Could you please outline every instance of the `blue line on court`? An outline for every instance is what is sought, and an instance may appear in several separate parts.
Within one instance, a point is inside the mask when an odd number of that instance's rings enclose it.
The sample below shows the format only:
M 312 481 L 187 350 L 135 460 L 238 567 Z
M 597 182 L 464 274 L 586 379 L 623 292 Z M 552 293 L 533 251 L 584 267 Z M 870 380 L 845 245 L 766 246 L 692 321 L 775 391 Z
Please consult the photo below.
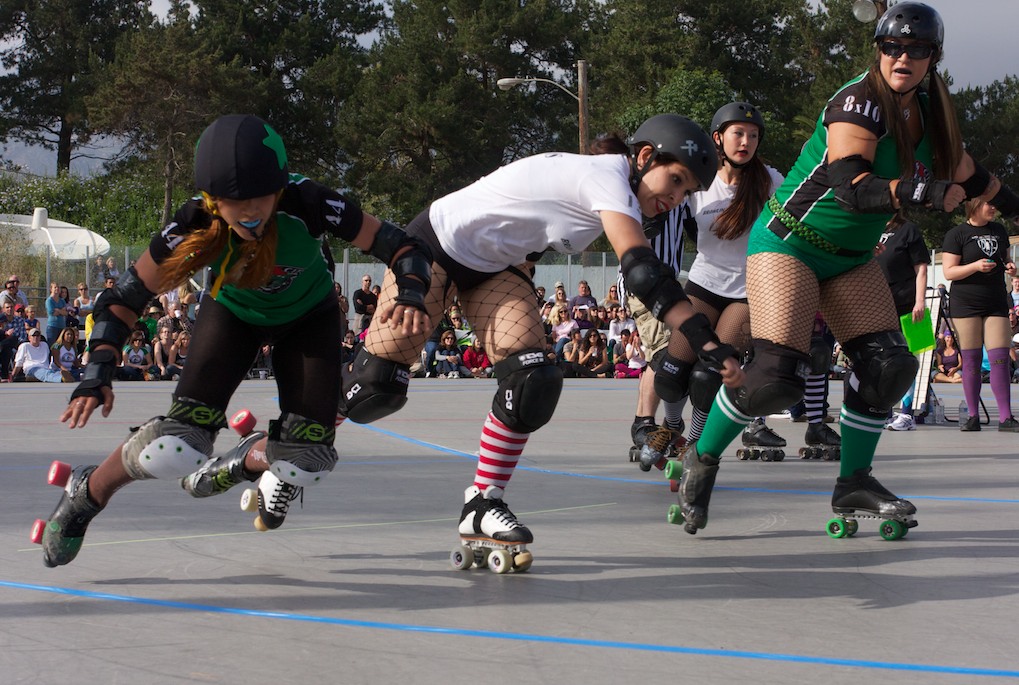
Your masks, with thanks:
M 714 657 L 886 670 L 993 677 L 1019 678 L 1019 670 L 988 669 L 931 664 L 917 664 L 806 656 L 802 655 L 686 647 L 646 643 L 637 643 L 530 634 L 368 621 L 302 614 L 234 608 L 128 596 L 6 581 L 0 581 L 0 587 L 151 606 L 172 609 L 324 624 L 355 628 L 434 634 L 611 649 L 667 653 Z
M 645 479 L 604 476 L 518 465 L 516 469 L 538 473 L 596 480 L 656 486 L 668 485 L 668 481 L 661 480 L 655 481 Z M 354 423 L 359 427 L 422 447 L 476 461 L 478 455 L 420 440 L 371 425 Z M 907 493 L 900 496 L 910 499 L 953 502 L 972 502 L 1006 504 L 1019 504 L 1019 499 L 1008 499 L 922 495 L 915 495 Z M 742 492 L 753 492 L 765 494 L 783 494 L 803 496 L 829 496 L 831 492 L 747 487 L 736 487 L 716 486 L 714 490 Z

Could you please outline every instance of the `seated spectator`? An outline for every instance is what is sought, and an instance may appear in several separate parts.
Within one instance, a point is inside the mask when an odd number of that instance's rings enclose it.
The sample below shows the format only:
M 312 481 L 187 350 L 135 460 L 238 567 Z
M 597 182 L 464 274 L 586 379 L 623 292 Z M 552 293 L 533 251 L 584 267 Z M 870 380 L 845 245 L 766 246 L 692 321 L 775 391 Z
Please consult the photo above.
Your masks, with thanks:
M 28 340 L 28 329 L 24 318 L 15 313 L 15 307 L 24 307 L 19 304 L 15 306 L 10 299 L 3 303 L 0 315 L 0 375 L 6 379 L 12 368 L 13 360 L 20 345 Z
M 0 305 L 9 301 L 14 305 L 20 304 L 24 306 L 28 305 L 27 297 L 24 292 L 20 290 L 20 277 L 15 274 L 11 274 L 6 282 L 5 289 L 0 292 Z
M 34 305 L 26 305 L 24 308 L 24 318 L 27 329 L 26 330 L 33 328 L 39 328 L 39 321 L 35 314 L 36 312 Z
M 460 378 L 470 375 L 470 371 L 462 364 L 462 354 L 456 340 L 454 331 L 446 330 L 441 335 L 440 344 L 435 353 L 436 367 L 439 378 Z
M 546 336 L 552 333 L 553 325 L 551 318 L 555 310 L 552 302 L 544 302 L 541 307 L 540 314 L 545 332 Z
M 611 285 L 606 296 L 600 304 L 601 307 L 606 308 L 614 305 L 618 307 L 621 303 L 618 296 L 618 289 L 616 285 Z
M 615 364 L 626 361 L 625 354 L 626 346 L 629 344 L 631 333 L 630 329 L 624 329 L 620 331 L 619 340 L 614 346 L 611 340 L 608 341 L 608 345 L 607 352 L 608 360 L 615 368 Z
M 153 345 L 152 360 L 158 371 L 159 380 L 177 380 L 182 370 L 175 362 L 177 339 L 181 334 L 174 334 L 167 328 L 163 328 L 158 331 L 157 339 Z
M 480 339 L 475 338 L 470 347 L 463 351 L 463 364 L 469 371 L 472 376 L 476 378 L 487 378 L 491 377 L 493 371 L 491 362 L 490 361 Z
M 461 311 L 456 307 L 449 308 L 449 319 L 456 335 L 457 344 L 462 351 L 471 346 L 475 337 L 472 326 L 462 315 Z
M 647 364 L 646 355 L 646 349 L 640 339 L 639 332 L 635 330 L 630 334 L 630 339 L 625 348 L 625 363 L 621 360 L 615 364 L 616 378 L 634 378 L 639 377 L 644 370 Z
M 78 328 L 67 326 L 60 334 L 56 343 L 51 348 L 52 357 L 55 364 L 71 375 L 74 381 L 79 381 L 84 367 L 81 361 L 78 350 Z
M 158 339 L 158 323 L 163 316 L 163 312 L 156 304 L 149 306 L 144 317 L 139 320 L 146 326 L 147 334 L 147 340 L 152 341 Z
M 573 314 L 578 328 L 582 331 L 586 332 L 587 330 L 596 328 L 595 325 L 590 316 L 590 309 L 588 305 L 578 305 Z
M 560 364 L 565 378 L 588 377 L 594 377 L 594 375 L 580 363 L 584 332 L 578 329 L 571 330 L 571 338 L 565 345 L 563 349 L 563 359 Z M 588 329 L 596 332 L 595 329 Z
M 564 285 L 562 281 L 556 281 L 553 294 L 549 299 L 555 306 L 569 306 L 569 299 L 566 295 Z
M 609 324 L 608 345 L 610 352 L 614 352 L 614 348 L 620 341 L 620 335 L 621 331 L 626 330 L 631 332 L 636 330 L 636 326 L 634 320 L 630 317 L 625 307 L 619 307 L 615 313 L 615 318 Z M 622 356 L 622 349 L 619 354 L 614 356 Z
M 579 364 L 590 372 L 593 377 L 608 378 L 614 368 L 608 360 L 608 353 L 606 340 L 602 333 L 596 329 L 589 329 L 583 339 L 580 356 Z
M 117 378 L 121 380 L 130 381 L 152 380 L 158 377 L 159 369 L 153 364 L 151 355 L 146 343 L 143 332 L 136 330 L 131 333 L 128 345 L 123 348 L 122 361 L 121 365 L 118 369 Z
M 608 311 L 604 306 L 599 305 L 596 309 L 592 310 L 591 314 L 591 318 L 594 325 L 598 330 L 607 333 L 609 329 L 609 325 L 611 320 L 609 316 Z
M 31 377 L 43 382 L 57 383 L 62 382 L 74 382 L 73 378 L 67 373 L 57 369 L 52 365 L 49 348 L 42 344 L 42 335 L 38 328 L 32 328 L 28 333 L 29 341 L 21 344 L 16 352 L 13 379 L 17 380 Z
M 173 363 L 177 366 L 183 369 L 186 359 L 188 355 L 191 338 L 191 333 L 187 331 L 183 331 L 178 334 L 175 346 L 172 348 L 173 354 Z M 267 367 L 270 374 L 272 373 L 271 360 L 271 354 L 267 356 Z M 268 345 L 266 348 L 271 349 Z
M 546 290 L 544 286 L 537 286 L 535 290 L 536 293 L 537 303 L 539 307 L 546 302 Z
M 950 330 L 946 330 L 943 334 L 943 345 L 935 353 L 935 370 L 933 378 L 933 382 L 954 383 L 962 383 L 962 357 L 959 351 L 955 346 L 954 336 Z
M 435 353 L 439 346 L 442 334 L 447 331 L 453 331 L 456 337 L 456 331 L 454 326 L 450 319 L 450 310 L 447 310 L 440 321 L 426 341 L 422 353 L 424 371 L 426 377 L 436 377 L 438 373 L 435 368 Z
M 576 310 L 580 306 L 585 305 L 589 308 L 597 306 L 597 300 L 592 296 L 590 287 L 586 280 L 580 280 L 578 283 L 578 294 L 569 300 L 569 304 L 572 310 Z
M 562 362 L 563 356 L 563 349 L 570 340 L 572 331 L 579 330 L 578 324 L 570 315 L 569 309 L 567 305 L 557 305 L 552 319 L 553 323 L 553 329 L 552 334 L 555 340 L 554 347 L 558 360 Z
M 348 328 L 341 344 L 341 363 L 346 364 L 350 363 L 356 355 L 359 340 L 352 329 Z

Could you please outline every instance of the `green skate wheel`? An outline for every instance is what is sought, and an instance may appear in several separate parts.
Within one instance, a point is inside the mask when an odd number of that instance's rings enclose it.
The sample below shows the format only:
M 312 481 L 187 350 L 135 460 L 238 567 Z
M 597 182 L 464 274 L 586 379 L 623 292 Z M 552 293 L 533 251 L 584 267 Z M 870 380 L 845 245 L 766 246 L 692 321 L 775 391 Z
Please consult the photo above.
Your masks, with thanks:
M 464 571 L 470 569 L 473 564 L 475 559 L 473 550 L 472 550 L 464 544 L 453 549 L 450 555 L 450 561 L 453 568 L 460 571 Z
M 833 518 L 828 521 L 826 528 L 826 531 L 829 536 L 834 539 L 840 539 L 847 536 L 849 528 L 848 524 L 844 519 L 838 518 Z
M 493 550 L 489 556 L 488 561 L 489 569 L 497 574 L 505 574 L 512 570 L 513 565 L 511 555 L 506 549 Z
M 666 479 L 678 481 L 682 474 L 682 461 L 669 461 L 664 468 L 664 475 Z
M 883 539 L 890 541 L 898 539 L 904 536 L 906 528 L 902 523 L 896 520 L 886 520 L 882 522 L 879 530 Z
M 526 572 L 531 566 L 533 562 L 533 555 L 527 551 L 523 551 L 513 557 L 513 569 L 517 572 Z
M 672 524 L 681 524 L 685 522 L 685 518 L 682 513 L 681 505 L 675 504 L 670 506 L 667 516 L 668 522 Z

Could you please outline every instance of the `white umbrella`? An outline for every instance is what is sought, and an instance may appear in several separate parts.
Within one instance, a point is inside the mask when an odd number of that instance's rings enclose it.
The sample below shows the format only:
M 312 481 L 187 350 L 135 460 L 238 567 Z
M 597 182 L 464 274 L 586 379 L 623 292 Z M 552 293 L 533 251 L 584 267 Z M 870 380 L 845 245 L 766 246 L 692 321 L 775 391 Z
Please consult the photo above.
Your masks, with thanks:
M 65 260 L 83 260 L 94 256 L 109 253 L 110 243 L 97 233 L 73 224 L 48 218 L 45 208 L 36 208 L 35 215 L 0 214 L 0 232 L 20 227 L 31 242 L 31 250 L 43 254 L 48 248 L 53 256 Z

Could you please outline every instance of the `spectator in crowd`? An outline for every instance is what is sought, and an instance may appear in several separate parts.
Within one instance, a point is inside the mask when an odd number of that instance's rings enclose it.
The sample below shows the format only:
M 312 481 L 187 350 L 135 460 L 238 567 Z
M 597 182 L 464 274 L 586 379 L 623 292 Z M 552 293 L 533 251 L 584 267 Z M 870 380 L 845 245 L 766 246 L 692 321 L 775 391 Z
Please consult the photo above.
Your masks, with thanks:
M 90 269 L 88 281 L 97 289 L 102 287 L 104 283 L 106 269 L 104 260 L 101 255 L 97 255 Z
M 158 338 L 159 322 L 163 316 L 163 312 L 158 305 L 153 303 L 148 307 L 144 317 L 140 320 L 146 327 L 148 341 L 154 341 Z M 173 329 L 171 324 L 170 328 Z
M 20 345 L 28 340 L 28 332 L 24 318 L 15 314 L 15 306 L 11 300 L 5 300 L 2 305 L 2 312 L 0 312 L 0 376 L 6 379 L 12 369 L 12 363 L 15 355 Z
M 585 331 L 596 328 L 596 327 L 590 316 L 590 310 L 589 305 L 582 304 L 575 307 L 573 311 L 578 330 Z
M 103 272 L 104 280 L 109 280 L 111 277 L 115 281 L 120 278 L 120 273 L 116 265 L 115 259 L 111 256 L 106 260 Z
M 962 358 L 951 330 L 945 330 L 942 336 L 942 342 L 938 347 L 935 353 L 936 368 L 933 377 L 934 382 L 953 383 L 962 383 Z
M 144 331 L 133 330 L 127 344 L 122 351 L 122 363 L 117 376 L 119 380 L 132 381 L 151 380 L 157 377 L 159 369 L 154 365 L 149 347 L 146 343 Z
M 613 368 L 608 359 L 608 351 L 605 337 L 597 328 L 586 331 L 581 346 L 579 364 L 590 373 L 592 377 L 607 378 L 611 375 Z
M 553 303 L 549 301 L 544 301 L 541 306 L 540 313 L 546 336 L 552 334 L 553 325 L 552 318 L 555 313 L 555 307 Z
M 457 346 L 463 351 L 472 344 L 476 337 L 473 331 L 471 324 L 464 318 L 460 309 L 452 306 L 449 310 L 449 319 L 455 331 Z
M 450 310 L 447 310 L 438 324 L 425 342 L 422 354 L 425 377 L 433 377 L 439 375 L 435 368 L 435 352 L 439 348 L 442 336 L 447 331 L 453 331 L 455 338 L 456 330 L 450 318 Z
M 20 277 L 16 274 L 11 274 L 8 278 L 6 282 L 4 291 L 0 292 L 0 305 L 10 300 L 14 305 L 21 304 L 24 306 L 28 305 L 27 297 L 24 292 L 20 290 Z
M 544 286 L 536 286 L 536 293 L 537 303 L 540 308 L 546 301 L 546 290 Z
M 435 368 L 439 378 L 459 378 L 470 375 L 470 372 L 463 363 L 462 353 L 456 341 L 455 331 L 446 329 L 441 335 L 440 344 L 435 353 Z
M 354 360 L 358 344 L 358 339 L 352 330 L 348 328 L 344 335 L 343 341 L 341 344 L 341 363 L 346 364 Z
M 357 331 L 361 332 L 367 329 L 378 303 L 378 298 L 373 291 L 372 286 L 372 279 L 370 275 L 366 273 L 362 278 L 362 287 L 353 293 L 353 304 L 355 313 L 360 315 Z
M 569 302 L 571 310 L 574 311 L 581 306 L 586 306 L 589 308 L 597 306 L 597 300 L 592 296 L 590 287 L 586 280 L 580 280 L 578 283 L 578 292 Z
M 1019 333 L 1019 306 L 1009 309 L 1009 324 L 1012 337 Z
M 335 282 L 334 287 L 336 292 L 338 305 L 341 315 L 341 330 L 345 338 L 346 337 L 346 333 L 349 328 L 348 314 L 350 305 L 347 297 L 342 292 L 342 286 L 339 282 Z
M 30 304 L 23 307 L 23 315 L 25 322 L 26 330 L 33 328 L 40 328 L 41 331 L 39 322 L 35 314 L 35 306 Z M 22 340 L 22 342 L 27 342 L 27 340 Z M 17 304 L 15 309 L 17 313 Z
M 158 379 L 163 380 L 177 380 L 181 371 L 180 367 L 175 363 L 177 340 L 180 334 L 176 334 L 169 328 L 159 329 L 152 350 L 152 361 L 158 372 Z
M 580 363 L 581 352 L 584 336 L 584 332 L 579 329 L 573 329 L 570 336 L 570 340 L 564 345 L 562 353 L 562 360 L 560 364 L 565 378 L 586 377 L 593 377 Z
M 51 351 L 54 364 L 71 376 L 74 381 L 80 380 L 83 367 L 78 351 L 78 328 L 68 326 L 61 331 L 58 341 L 51 347 Z
M 595 328 L 606 333 L 607 335 L 611 319 L 607 310 L 604 306 L 599 305 L 596 309 L 592 310 L 592 322 Z
M 47 345 L 42 344 L 42 335 L 38 328 L 32 328 L 28 333 L 29 341 L 21 344 L 16 352 L 13 378 L 17 379 L 23 376 L 31 377 L 43 382 L 59 383 L 64 382 L 73 382 L 73 376 L 54 367 L 51 363 L 50 351 Z
M 549 299 L 555 305 L 560 305 L 569 306 L 569 299 L 566 294 L 564 285 L 562 281 L 556 281 L 553 294 Z
M 475 337 L 470 347 L 463 351 L 463 358 L 464 366 L 467 367 L 473 377 L 478 378 L 487 378 L 491 377 L 493 369 L 491 363 L 480 339 Z
M 46 332 L 46 340 L 48 344 L 52 344 L 56 342 L 61 330 L 66 326 L 66 313 L 67 302 L 60 295 L 60 286 L 55 282 L 50 283 L 50 294 L 45 303 L 47 315 Z
M 642 374 L 647 364 L 646 355 L 646 349 L 640 339 L 639 333 L 636 329 L 630 333 L 622 355 L 619 356 L 615 366 L 615 378 L 637 378 Z
M 608 336 L 608 345 L 610 358 L 615 354 L 614 349 L 620 343 L 621 333 L 623 330 L 631 332 L 637 329 L 634 320 L 630 317 L 626 307 L 620 306 L 616 311 L 615 318 L 609 323 Z M 620 354 L 626 348 L 621 348 Z
M 117 282 L 116 277 L 108 276 L 104 278 L 104 289 L 97 293 L 94 298 L 93 309 L 100 299 L 105 293 L 107 291 L 115 287 Z
M 77 295 L 73 301 L 73 306 L 77 309 L 77 313 L 78 318 L 83 319 L 87 317 L 94 309 L 94 303 L 93 299 L 90 295 L 90 290 L 88 285 L 83 282 L 77 283 Z
M 1011 299 L 1010 309 L 1014 311 L 1019 308 L 1019 277 L 1015 276 L 1011 278 L 1011 290 L 1009 294 Z
M 606 308 L 613 306 L 620 306 L 621 303 L 618 294 L 618 286 L 614 284 L 609 287 L 606 296 L 601 303 L 601 307 Z
M 569 342 L 573 330 L 580 329 L 577 323 L 570 315 L 570 311 L 567 304 L 558 304 L 552 317 L 553 325 L 554 348 L 558 359 L 562 360 L 562 352 L 567 342 Z

